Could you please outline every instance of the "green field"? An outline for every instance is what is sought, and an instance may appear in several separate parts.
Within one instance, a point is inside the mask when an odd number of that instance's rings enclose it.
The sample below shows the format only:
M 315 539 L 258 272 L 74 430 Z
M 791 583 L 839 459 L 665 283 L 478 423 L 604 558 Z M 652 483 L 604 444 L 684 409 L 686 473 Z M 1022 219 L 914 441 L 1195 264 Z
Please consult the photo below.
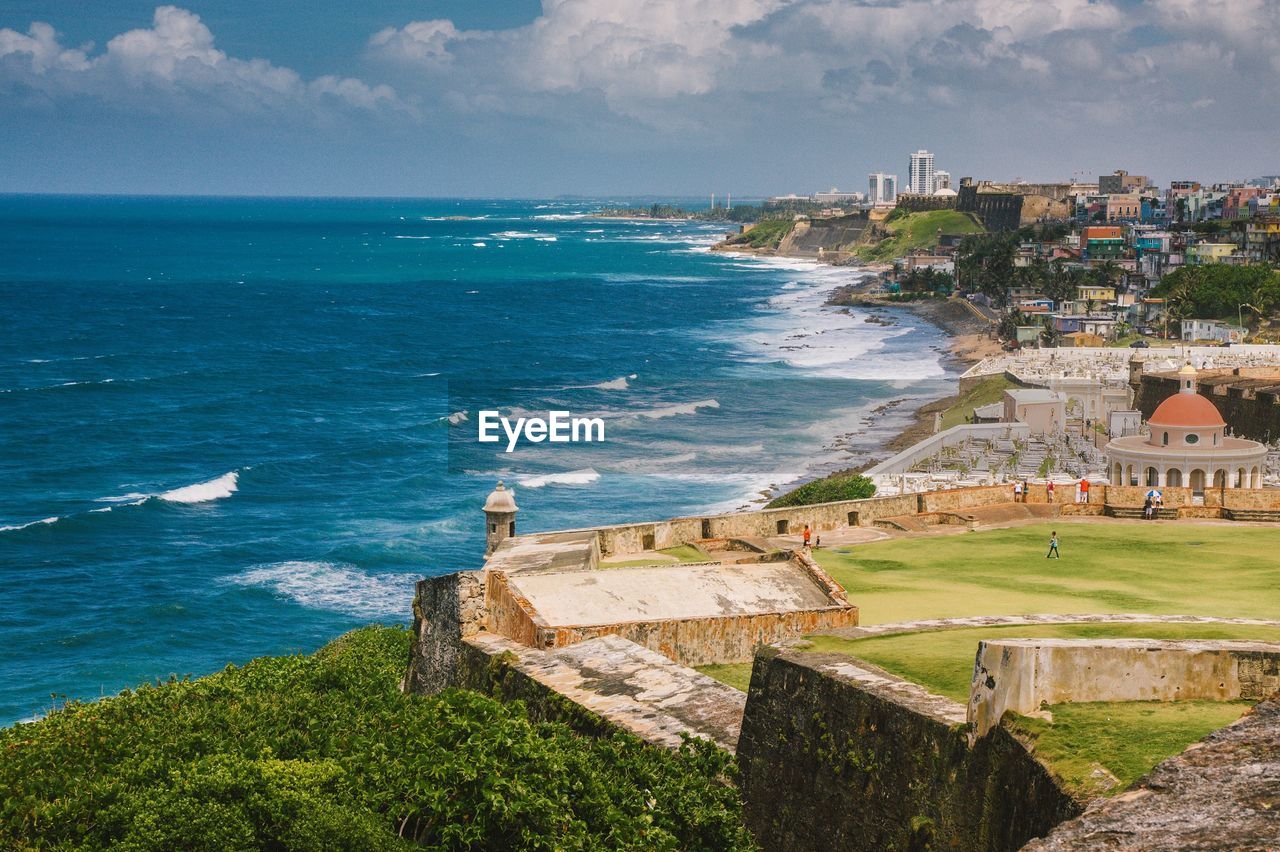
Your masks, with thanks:
M 886 223 L 885 227 L 891 235 L 874 246 L 865 246 L 858 249 L 856 253 L 860 259 L 867 261 L 887 261 L 904 255 L 915 248 L 928 248 L 938 244 L 938 234 L 961 234 L 982 233 L 986 230 L 972 215 L 952 210 L 938 210 L 907 214 Z
M 907 538 L 815 551 L 815 558 L 848 592 L 851 601 L 860 608 L 860 623 L 871 624 L 927 618 L 1044 613 L 1103 613 L 1126 612 L 1280 619 L 1280 530 L 1224 524 L 1061 522 L 979 532 Z M 1059 531 L 1062 560 L 1045 560 L 1048 539 L 1052 530 Z
M 980 615 L 1124 612 L 1280 619 L 1280 569 L 1273 555 L 1280 545 L 1280 533 L 1269 528 L 1228 525 L 1062 522 L 969 533 L 904 538 L 815 551 L 815 559 L 848 591 L 863 624 Z M 1019 717 L 1013 724 L 1073 790 L 1086 795 L 1120 792 L 1160 761 L 1238 717 L 1248 704 L 1192 701 L 1077 704 L 1048 707 L 1053 721 Z M 975 650 L 979 639 L 1009 637 L 1056 638 L 1250 639 L 1280 642 L 1280 627 L 1238 625 L 1145 623 L 1045 625 L 949 630 L 860 639 L 812 635 L 809 651 L 850 654 L 962 703 L 967 700 Z M 741 690 L 749 684 L 751 664 L 702 667 L 704 672 Z M 1054 528 L 1059 532 L 1063 559 L 1045 560 L 1046 543 Z

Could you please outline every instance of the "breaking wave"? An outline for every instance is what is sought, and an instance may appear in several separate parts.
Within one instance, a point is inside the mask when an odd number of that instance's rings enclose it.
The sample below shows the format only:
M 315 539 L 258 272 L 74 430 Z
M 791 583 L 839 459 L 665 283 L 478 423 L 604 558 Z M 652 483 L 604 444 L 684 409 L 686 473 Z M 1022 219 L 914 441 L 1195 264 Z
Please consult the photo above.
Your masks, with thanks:
M 363 618 L 398 617 L 407 619 L 417 576 L 397 574 L 377 575 L 367 574 L 353 565 L 323 561 L 286 561 L 255 566 L 240 574 L 227 578 L 226 582 L 239 586 L 263 588 L 305 607 L 340 612 Z
M 192 504 L 215 501 L 229 496 L 238 490 L 239 471 L 232 471 L 213 479 L 163 492 L 155 496 L 161 500 L 173 503 Z
M 592 468 L 585 469 L 561 473 L 541 475 L 519 479 L 517 485 L 526 488 L 539 488 L 549 485 L 584 485 L 599 480 L 600 474 Z

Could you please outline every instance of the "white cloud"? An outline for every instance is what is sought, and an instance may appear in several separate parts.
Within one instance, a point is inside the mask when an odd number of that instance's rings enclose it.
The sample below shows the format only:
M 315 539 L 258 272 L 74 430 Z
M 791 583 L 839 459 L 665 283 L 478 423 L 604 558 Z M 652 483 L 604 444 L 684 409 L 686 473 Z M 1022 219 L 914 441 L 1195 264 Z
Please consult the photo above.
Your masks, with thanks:
M 541 14 L 528 25 L 509 29 L 460 31 L 446 20 L 421 21 L 379 32 L 369 41 L 369 53 L 417 71 L 417 83 L 467 108 L 527 113 L 531 96 L 549 96 L 548 112 L 563 113 L 565 97 L 587 104 L 595 97 L 611 112 L 662 127 L 724 114 L 725 105 L 752 111 L 809 102 L 823 112 L 928 104 L 939 110 L 987 107 L 1018 115 L 1049 107 L 1061 115 L 1075 108 L 1125 121 L 1123 104 L 1164 111 L 1171 117 L 1212 96 L 1216 108 L 1243 107 L 1243 99 L 1224 100 L 1218 96 L 1223 86 L 1276 95 L 1280 52 L 1280 0 L 959 0 L 543 0 Z
M 176 106 L 194 110 L 311 113 L 337 107 L 342 109 L 413 112 L 388 85 L 370 85 L 358 79 L 324 76 L 308 81 L 290 68 L 275 65 L 264 59 L 238 59 L 215 47 L 213 34 L 195 13 L 173 6 L 156 7 L 151 27 L 126 31 L 109 40 L 103 52 L 91 56 L 89 49 L 64 49 L 49 23 L 32 23 L 27 35 L 0 28 L 0 92 L 7 88 L 41 95 L 52 101 L 69 96 L 85 96 L 128 109 L 162 114 Z

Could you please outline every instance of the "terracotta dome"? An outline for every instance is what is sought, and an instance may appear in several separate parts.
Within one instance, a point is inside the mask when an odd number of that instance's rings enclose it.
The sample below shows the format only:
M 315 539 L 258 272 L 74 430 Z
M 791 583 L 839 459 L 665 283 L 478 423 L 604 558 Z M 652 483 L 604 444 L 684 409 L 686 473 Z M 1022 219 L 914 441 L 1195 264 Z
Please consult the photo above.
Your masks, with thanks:
M 1180 392 L 1171 396 L 1159 405 L 1149 419 L 1149 424 L 1171 427 L 1209 428 L 1222 427 L 1226 425 L 1219 411 L 1211 401 L 1197 393 Z

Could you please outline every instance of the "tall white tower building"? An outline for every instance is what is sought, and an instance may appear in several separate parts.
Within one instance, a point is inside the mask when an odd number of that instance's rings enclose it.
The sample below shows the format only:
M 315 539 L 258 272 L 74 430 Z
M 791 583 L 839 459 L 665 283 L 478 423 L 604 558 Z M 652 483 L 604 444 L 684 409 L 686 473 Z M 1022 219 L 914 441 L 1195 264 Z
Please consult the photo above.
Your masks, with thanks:
M 909 187 L 911 192 L 919 194 L 932 194 L 934 190 L 934 154 L 922 149 L 910 155 L 909 174 Z
M 869 188 L 868 199 L 872 204 L 881 203 L 891 203 L 895 201 L 897 192 L 897 176 L 881 173 L 869 173 Z

